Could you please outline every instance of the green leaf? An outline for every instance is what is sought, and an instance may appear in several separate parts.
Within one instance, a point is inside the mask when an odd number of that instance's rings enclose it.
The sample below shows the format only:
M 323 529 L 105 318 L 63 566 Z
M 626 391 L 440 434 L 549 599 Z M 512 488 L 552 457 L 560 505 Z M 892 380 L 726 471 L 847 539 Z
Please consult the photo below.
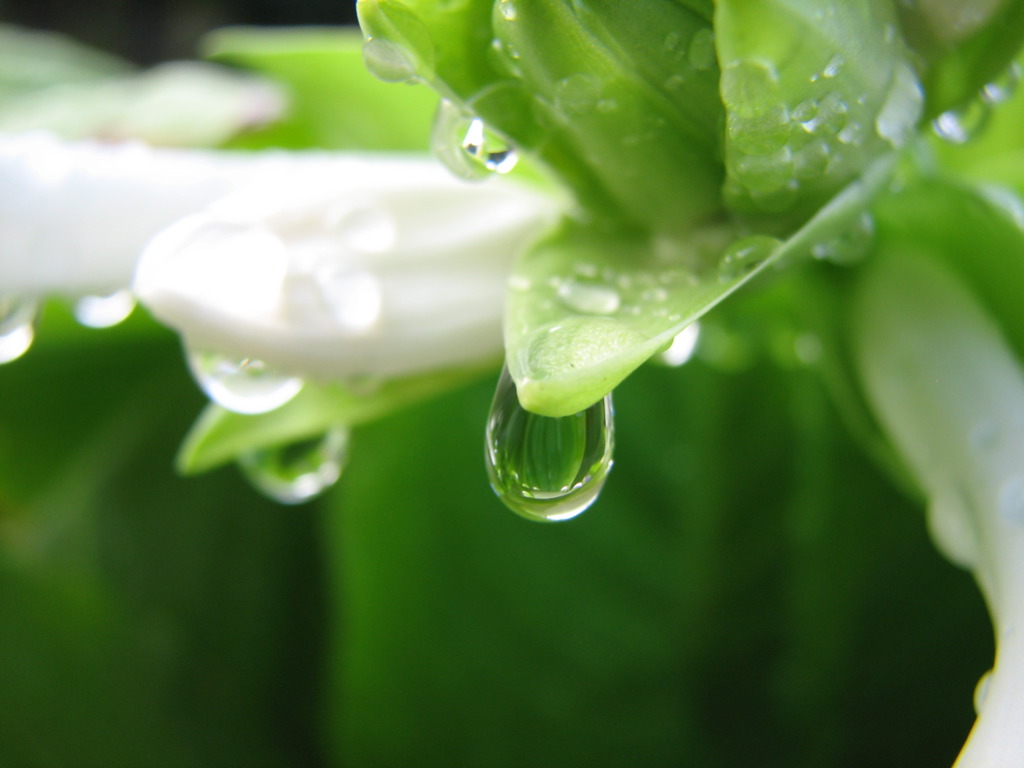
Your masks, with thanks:
M 1024 39 L 1024 2 L 1020 0 L 936 0 L 928 3 L 895 3 L 901 15 L 905 35 L 926 63 L 924 81 L 927 98 L 927 113 L 931 118 L 944 111 L 964 106 L 983 86 L 1001 74 L 1018 54 Z
M 490 3 L 466 1 L 441 6 L 424 0 L 361 0 L 358 7 L 367 42 L 367 62 L 386 79 L 397 79 L 403 71 L 423 79 L 468 116 L 476 115 L 515 149 L 532 157 L 571 190 L 578 203 L 596 218 L 677 233 L 720 213 L 719 127 L 721 111 L 711 29 L 706 18 L 674 0 L 646 0 L 628 5 L 604 0 Z M 466 126 L 455 120 L 434 136 L 442 158 L 459 153 Z
M 861 0 L 824 6 L 815 0 L 774 0 L 765 3 L 725 0 L 716 4 L 715 31 L 722 72 L 721 91 L 726 110 L 726 197 L 731 207 L 745 214 L 773 214 L 755 217 L 760 227 L 777 230 L 807 217 L 859 173 L 872 158 L 904 144 L 915 129 L 921 114 L 922 95 L 906 49 L 896 31 L 896 20 L 889 0 Z
M 516 382 L 521 405 L 528 410 L 548 416 L 564 416 L 581 411 L 605 395 L 647 359 L 669 344 L 685 327 L 772 265 L 808 256 L 814 246 L 844 235 L 892 175 L 894 158 L 884 157 L 832 200 L 785 243 L 762 235 L 738 239 L 730 229 L 705 229 L 694 233 L 685 241 L 645 238 L 630 232 L 611 234 L 568 222 L 519 258 L 512 280 L 506 311 L 506 349 L 508 369 Z
M 968 577 L 940 559 L 925 539 L 922 520 L 844 437 L 809 368 L 782 370 L 763 358 L 741 374 L 722 373 L 695 361 L 680 370 L 646 368 L 617 391 L 617 458 L 599 503 L 573 522 L 542 526 L 523 521 L 494 499 L 481 473 L 479 444 L 465 435 L 479 433 L 492 395 L 486 382 L 366 427 L 327 522 L 332 564 L 332 669 L 325 717 L 335 760 L 358 766 L 534 766 L 548 768 L 643 765 L 657 768 L 682 765 L 811 768 L 875 765 L 879 754 L 897 755 L 904 766 L 950 765 L 973 719 L 968 693 L 992 657 L 983 606 Z M 908 709 L 907 691 L 922 697 Z
M 285 118 L 264 130 L 249 135 L 235 142 L 235 146 L 250 148 L 267 147 L 385 150 L 423 150 L 427 148 L 431 122 L 437 103 L 437 96 L 425 87 L 390 87 L 368 74 L 363 61 L 361 36 L 352 30 L 308 29 L 279 30 L 237 28 L 217 31 L 205 39 L 203 48 L 206 55 L 220 61 L 250 68 L 286 86 L 290 97 L 290 110 Z
M 318 437 L 337 426 L 351 427 L 380 418 L 389 413 L 458 386 L 479 375 L 479 369 L 446 371 L 409 378 L 366 383 L 361 392 L 358 387 L 333 384 L 307 383 L 299 394 L 284 406 L 266 414 L 250 415 L 234 413 L 214 404 L 208 405 L 185 439 L 177 458 L 178 471 L 187 475 L 203 473 L 257 450 L 289 444 Z

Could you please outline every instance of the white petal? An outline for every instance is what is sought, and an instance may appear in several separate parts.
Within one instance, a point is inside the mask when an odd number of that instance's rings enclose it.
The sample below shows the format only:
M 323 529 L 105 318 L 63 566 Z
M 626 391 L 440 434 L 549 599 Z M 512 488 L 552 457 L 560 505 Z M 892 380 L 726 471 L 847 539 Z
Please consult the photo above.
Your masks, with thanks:
M 499 178 L 480 185 L 459 181 L 428 159 L 380 156 L 349 156 L 330 161 L 279 168 L 266 182 L 250 185 L 213 203 L 205 212 L 175 224 L 152 241 L 139 263 L 133 289 L 156 317 L 182 333 L 189 348 L 255 358 L 282 370 L 318 378 L 341 378 L 359 374 L 393 376 L 475 362 L 500 353 L 504 291 L 513 256 L 546 226 L 556 208 L 551 199 Z

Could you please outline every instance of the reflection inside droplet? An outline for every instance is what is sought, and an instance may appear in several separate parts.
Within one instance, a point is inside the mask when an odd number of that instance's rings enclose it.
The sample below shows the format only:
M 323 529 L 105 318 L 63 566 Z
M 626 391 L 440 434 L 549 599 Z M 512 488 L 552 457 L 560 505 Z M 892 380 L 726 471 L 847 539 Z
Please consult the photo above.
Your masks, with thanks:
M 283 504 L 298 504 L 309 501 L 323 493 L 337 482 L 347 461 L 349 441 L 349 432 L 345 427 L 336 426 L 318 438 L 256 450 L 239 456 L 238 461 L 239 468 L 254 487 L 267 496 Z
M 268 368 L 262 361 L 251 358 L 238 358 L 217 353 L 186 351 L 189 367 L 196 381 L 212 400 L 223 407 L 236 413 L 253 414 L 265 413 L 277 409 L 295 397 L 302 388 L 303 382 L 300 378 L 279 374 Z
M 612 465 L 613 435 L 613 414 L 610 394 L 584 411 L 563 418 L 550 418 L 527 412 L 519 403 L 514 382 L 506 369 L 502 372 L 487 425 L 485 457 L 492 488 L 505 505 L 527 519 L 544 522 L 564 521 L 579 515 L 596 501 Z

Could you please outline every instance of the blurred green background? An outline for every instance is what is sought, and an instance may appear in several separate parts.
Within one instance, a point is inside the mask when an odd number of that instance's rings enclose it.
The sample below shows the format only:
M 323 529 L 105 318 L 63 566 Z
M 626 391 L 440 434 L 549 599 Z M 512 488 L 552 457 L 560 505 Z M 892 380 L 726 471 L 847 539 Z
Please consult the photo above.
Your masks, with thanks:
M 617 462 L 599 504 L 575 521 L 551 526 L 531 524 L 506 511 L 488 488 L 482 455 L 483 428 L 497 374 L 355 431 L 351 463 L 338 487 L 315 504 L 283 508 L 258 496 L 232 467 L 187 480 L 174 475 L 174 454 L 204 401 L 187 374 L 177 337 L 140 314 L 115 331 L 77 328 L 62 301 L 46 307 L 35 346 L 24 358 L 0 368 L 0 766 L 396 766 L 836 766 L 935 766 L 951 764 L 972 723 L 972 687 L 991 663 L 992 645 L 985 609 L 970 579 L 933 552 L 919 508 L 901 495 L 846 434 L 814 371 L 754 341 L 727 365 L 711 354 L 675 371 L 647 366 L 617 390 Z M 65 31 L 141 63 L 192 55 L 201 32 L 224 23 L 341 23 L 353 17 L 348 2 L 100 2 L 86 5 L 0 2 L 0 20 Z M 777 296 L 736 297 L 716 314 L 719 334 L 757 325 Z

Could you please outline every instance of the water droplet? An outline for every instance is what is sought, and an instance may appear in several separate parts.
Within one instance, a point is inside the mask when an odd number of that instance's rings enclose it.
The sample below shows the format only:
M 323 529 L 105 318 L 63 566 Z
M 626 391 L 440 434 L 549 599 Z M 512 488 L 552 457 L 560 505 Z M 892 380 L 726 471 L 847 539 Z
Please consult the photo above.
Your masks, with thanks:
M 991 105 L 980 99 L 960 109 L 944 112 L 932 121 L 932 130 L 940 138 L 952 144 L 964 144 L 984 130 L 991 116 Z
M 126 289 L 103 296 L 87 296 L 80 299 L 76 302 L 73 312 L 76 319 L 82 325 L 93 328 L 106 328 L 114 326 L 125 320 L 132 312 L 137 304 L 132 293 Z
M 1005 522 L 1018 526 L 1024 525 L 1024 476 L 1015 475 L 1004 482 L 998 491 L 997 506 L 998 512 Z
M 784 146 L 773 154 L 746 154 L 738 152 L 731 153 L 729 159 L 730 170 L 737 181 L 749 190 L 768 192 L 778 190 L 788 184 L 795 174 L 793 153 L 788 146 Z
M 814 258 L 832 263 L 839 266 L 852 266 L 862 262 L 874 240 L 874 221 L 870 213 L 864 211 L 844 232 L 823 242 L 815 244 L 811 251 Z
M 502 373 L 487 424 L 485 456 L 491 485 L 498 497 L 511 509 L 527 519 L 544 522 L 558 522 L 576 517 L 596 501 L 612 465 L 613 439 L 613 414 L 611 393 L 581 413 L 561 418 L 549 418 L 528 412 L 520 406 L 514 383 L 506 368 Z
M 36 301 L 9 297 L 0 296 L 0 364 L 11 362 L 19 358 L 29 349 L 34 339 L 34 327 L 38 306 Z
M 992 670 L 987 670 L 979 679 L 974 692 L 973 700 L 976 716 L 981 716 L 989 691 L 992 675 Z
M 506 174 L 515 167 L 518 157 L 511 145 L 489 130 L 481 119 L 475 117 L 445 99 L 439 107 L 432 131 L 432 148 L 441 161 L 456 175 L 467 180 L 479 180 L 493 173 Z
M 789 140 L 790 126 L 790 116 L 787 106 L 779 95 L 778 75 L 774 67 L 759 61 L 741 61 L 731 62 L 724 70 L 721 80 L 721 92 L 727 108 L 726 130 L 728 139 L 736 148 L 753 155 L 767 155 L 785 146 Z
M 415 77 L 417 68 L 415 56 L 403 46 L 392 41 L 380 38 L 370 38 L 364 43 L 362 51 L 365 66 L 375 77 L 386 82 L 403 82 Z
M 715 66 L 716 61 L 715 40 L 713 30 L 704 28 L 697 31 L 691 39 L 688 51 L 688 61 L 693 68 L 700 71 L 710 69 Z
M 719 265 L 719 277 L 724 283 L 739 279 L 761 266 L 772 254 L 780 244 L 779 240 L 771 237 L 758 235 L 744 238 L 736 241 L 728 247 L 722 256 Z
M 607 315 L 615 313 L 621 307 L 621 297 L 617 290 L 609 286 L 598 283 L 589 283 L 573 280 L 559 284 L 557 290 L 558 296 L 567 306 L 575 311 L 586 314 Z
M 876 117 L 875 127 L 877 134 L 895 147 L 903 146 L 913 133 L 923 109 L 923 92 L 915 73 L 909 65 L 901 64 L 896 67 L 885 99 Z
M 819 106 L 817 117 L 817 131 L 826 136 L 837 135 L 847 124 L 849 107 L 838 92 L 830 92 L 818 102 Z
M 337 482 L 347 461 L 349 441 L 349 431 L 343 427 L 335 427 L 317 439 L 300 441 L 292 444 L 261 449 L 238 456 L 238 465 L 251 484 L 265 495 L 283 504 L 298 504 L 312 500 Z
M 1003 75 L 983 87 L 981 93 L 982 99 L 993 105 L 1002 103 L 1010 99 L 1015 92 L 1020 82 L 1022 75 L 1022 69 L 1020 63 L 1014 62 Z
M 793 171 L 796 179 L 816 179 L 825 173 L 832 156 L 832 150 L 826 140 L 816 139 L 807 144 L 793 155 Z
M 574 116 L 585 115 L 596 109 L 597 105 L 602 99 L 603 83 L 602 79 L 595 75 L 587 73 L 575 73 L 558 81 L 555 85 L 555 105 L 565 116 Z
M 821 76 L 822 78 L 829 79 L 836 77 L 842 68 L 845 62 L 844 57 L 840 54 L 836 54 L 831 58 L 822 71 Z
M 234 358 L 217 353 L 187 351 L 187 358 L 193 377 L 211 399 L 226 409 L 239 413 L 248 414 L 264 413 L 277 409 L 295 397 L 303 386 L 302 379 L 279 374 L 269 369 L 262 361 L 251 358 Z
M 514 21 L 517 16 L 517 9 L 513 0 L 501 0 L 498 6 L 498 11 L 502 18 L 508 21 Z
M 652 359 L 656 362 L 669 367 L 680 367 L 689 361 L 693 356 L 696 350 L 700 334 L 700 326 L 699 322 L 693 322 L 677 334 L 669 345 Z

